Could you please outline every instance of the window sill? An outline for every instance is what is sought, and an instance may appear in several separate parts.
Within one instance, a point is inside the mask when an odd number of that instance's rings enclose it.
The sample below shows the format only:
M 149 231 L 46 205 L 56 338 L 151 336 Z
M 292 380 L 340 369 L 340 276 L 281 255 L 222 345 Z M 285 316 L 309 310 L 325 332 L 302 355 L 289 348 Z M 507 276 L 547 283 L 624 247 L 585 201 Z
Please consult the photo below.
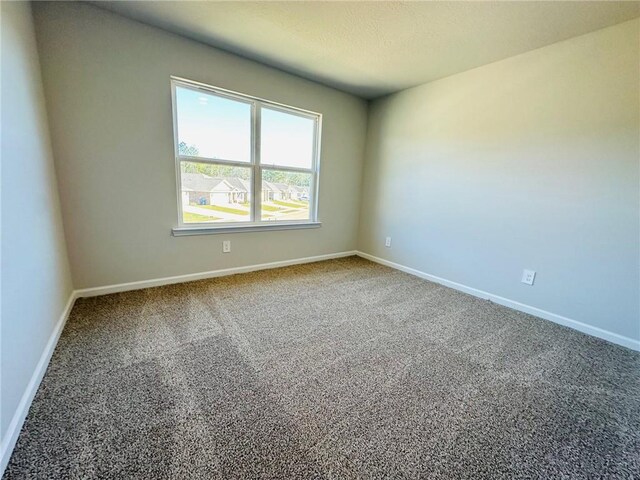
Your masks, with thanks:
M 318 228 L 322 226 L 321 222 L 293 222 L 291 223 L 263 224 L 258 224 L 231 226 L 227 225 L 223 226 L 194 226 L 174 227 L 172 230 L 172 236 L 182 236 L 203 235 L 220 234 L 267 231 Z

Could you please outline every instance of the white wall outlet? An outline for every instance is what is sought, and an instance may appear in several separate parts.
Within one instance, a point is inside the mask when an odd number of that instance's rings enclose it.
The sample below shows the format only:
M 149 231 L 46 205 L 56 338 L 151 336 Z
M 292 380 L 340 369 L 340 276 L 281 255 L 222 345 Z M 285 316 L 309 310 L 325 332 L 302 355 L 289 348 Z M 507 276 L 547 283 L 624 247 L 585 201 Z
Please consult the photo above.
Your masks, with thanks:
M 391 247 L 391 237 L 386 237 L 385 242 L 385 247 Z
M 532 270 L 528 270 L 524 269 L 522 277 L 521 282 L 529 285 L 533 285 L 536 274 L 536 272 Z
M 226 240 L 228 241 L 223 241 L 223 253 L 230 253 L 231 251 L 231 241 Z

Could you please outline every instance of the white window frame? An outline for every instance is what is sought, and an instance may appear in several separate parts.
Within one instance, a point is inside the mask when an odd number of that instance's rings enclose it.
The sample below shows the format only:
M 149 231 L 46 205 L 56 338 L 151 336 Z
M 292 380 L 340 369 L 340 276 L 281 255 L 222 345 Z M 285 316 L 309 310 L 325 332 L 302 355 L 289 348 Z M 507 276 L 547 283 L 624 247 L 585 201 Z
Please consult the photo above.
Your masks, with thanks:
M 171 86 L 173 125 L 178 217 L 178 226 L 173 229 L 173 236 L 264 230 L 274 230 L 304 228 L 313 228 L 321 226 L 318 217 L 318 200 L 322 114 L 278 103 L 178 77 L 171 76 Z M 199 91 L 251 105 L 251 157 L 249 162 L 180 155 L 179 148 L 176 88 L 178 87 Z M 251 168 L 251 198 L 252 202 L 249 222 L 184 223 L 183 218 L 181 168 L 182 162 L 194 162 Z M 260 152 L 261 112 L 263 107 L 314 120 L 315 124 L 311 169 L 270 165 L 262 165 Z M 309 219 L 279 221 L 275 220 L 261 220 L 262 192 L 262 173 L 263 169 L 312 174 L 309 189 Z

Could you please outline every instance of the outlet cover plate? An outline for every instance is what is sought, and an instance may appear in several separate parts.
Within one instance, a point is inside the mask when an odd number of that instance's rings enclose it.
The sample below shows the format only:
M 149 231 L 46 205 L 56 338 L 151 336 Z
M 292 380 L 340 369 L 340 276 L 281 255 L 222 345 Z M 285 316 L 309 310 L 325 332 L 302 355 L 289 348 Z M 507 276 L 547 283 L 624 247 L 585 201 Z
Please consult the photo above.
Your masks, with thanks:
M 533 285 L 535 280 L 536 272 L 532 270 L 530 270 L 524 269 L 522 277 L 521 282 L 526 284 L 529 285 Z

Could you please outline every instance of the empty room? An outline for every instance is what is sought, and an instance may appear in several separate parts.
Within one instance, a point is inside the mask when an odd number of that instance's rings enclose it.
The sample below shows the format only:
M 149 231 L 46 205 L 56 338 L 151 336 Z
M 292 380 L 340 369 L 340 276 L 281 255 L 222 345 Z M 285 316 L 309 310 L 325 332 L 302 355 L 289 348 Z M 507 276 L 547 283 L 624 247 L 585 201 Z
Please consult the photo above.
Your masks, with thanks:
M 0 477 L 4 479 L 640 479 L 640 1 L 290 1 L 1 1 L 1 172 Z

